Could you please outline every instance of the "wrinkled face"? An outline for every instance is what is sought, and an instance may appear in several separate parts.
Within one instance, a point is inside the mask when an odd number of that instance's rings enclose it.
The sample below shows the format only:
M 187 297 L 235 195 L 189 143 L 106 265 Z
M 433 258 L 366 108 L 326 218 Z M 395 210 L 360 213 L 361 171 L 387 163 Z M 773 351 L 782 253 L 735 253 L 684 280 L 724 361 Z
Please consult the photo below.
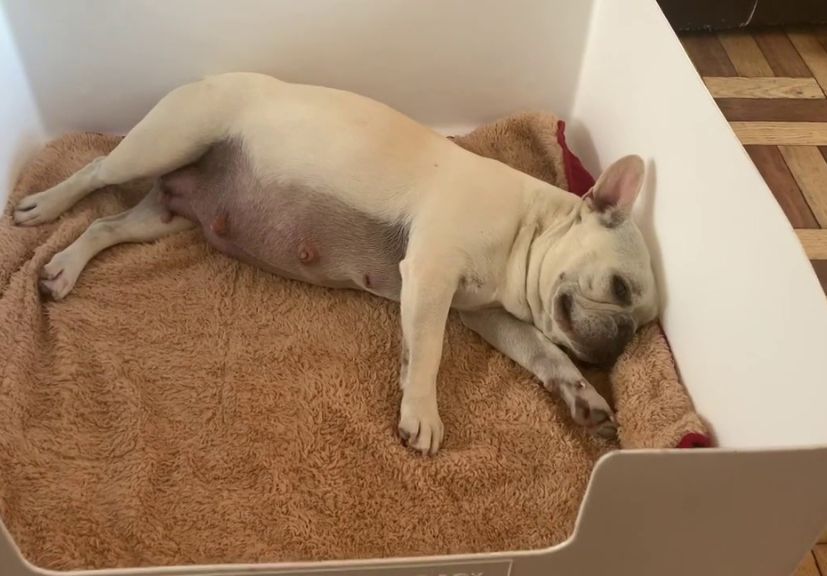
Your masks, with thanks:
M 630 217 L 630 209 L 642 185 L 643 163 L 638 156 L 629 156 L 615 163 L 603 174 L 582 203 L 573 225 L 555 245 L 544 260 L 540 278 L 547 321 L 543 330 L 552 341 L 570 351 L 575 357 L 594 364 L 607 365 L 614 362 L 640 326 L 654 319 L 657 314 L 657 297 L 649 253 L 640 231 Z

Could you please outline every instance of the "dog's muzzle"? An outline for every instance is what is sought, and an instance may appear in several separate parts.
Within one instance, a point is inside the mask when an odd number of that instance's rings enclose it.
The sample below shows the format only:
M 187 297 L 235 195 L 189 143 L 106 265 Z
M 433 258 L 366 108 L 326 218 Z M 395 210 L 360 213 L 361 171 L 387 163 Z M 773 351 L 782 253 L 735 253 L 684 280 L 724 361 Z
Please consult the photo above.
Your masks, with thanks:
M 594 307 L 580 305 L 576 296 L 570 292 L 561 290 L 554 300 L 554 320 L 568 339 L 573 353 L 580 359 L 589 363 L 604 366 L 612 365 L 617 359 L 631 340 L 636 330 L 635 322 L 631 315 L 622 310 L 610 309 L 602 305 Z

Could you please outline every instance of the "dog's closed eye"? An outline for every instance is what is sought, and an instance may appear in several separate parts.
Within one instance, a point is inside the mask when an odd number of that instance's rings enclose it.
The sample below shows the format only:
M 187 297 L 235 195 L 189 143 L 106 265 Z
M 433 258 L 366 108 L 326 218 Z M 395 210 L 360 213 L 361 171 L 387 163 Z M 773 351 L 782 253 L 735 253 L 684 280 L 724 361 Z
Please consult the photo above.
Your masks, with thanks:
M 631 293 L 627 282 L 619 275 L 613 275 L 611 282 L 613 297 L 620 303 L 626 305 L 631 304 Z

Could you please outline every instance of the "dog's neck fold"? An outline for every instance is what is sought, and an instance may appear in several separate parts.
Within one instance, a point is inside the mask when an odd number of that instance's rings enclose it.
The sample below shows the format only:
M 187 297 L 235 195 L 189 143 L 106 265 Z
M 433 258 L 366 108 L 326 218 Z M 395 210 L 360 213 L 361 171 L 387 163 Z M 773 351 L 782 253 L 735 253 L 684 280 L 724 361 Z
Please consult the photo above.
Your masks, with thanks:
M 543 266 L 551 248 L 573 225 L 580 209 L 581 199 L 554 186 L 548 185 L 529 190 L 527 194 L 526 210 L 522 224 L 515 237 L 508 259 L 505 286 L 502 296 L 502 305 L 513 315 L 540 328 L 545 327 L 551 320 L 550 311 L 546 310 L 550 294 L 543 293 L 541 283 Z

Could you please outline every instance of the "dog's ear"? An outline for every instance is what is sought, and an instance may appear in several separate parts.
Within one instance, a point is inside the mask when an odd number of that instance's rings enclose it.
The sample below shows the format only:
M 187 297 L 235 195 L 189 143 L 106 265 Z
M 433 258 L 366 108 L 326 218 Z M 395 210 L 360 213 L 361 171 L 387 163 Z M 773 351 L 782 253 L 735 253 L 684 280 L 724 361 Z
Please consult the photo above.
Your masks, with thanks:
M 584 197 L 589 202 L 593 210 L 609 216 L 611 221 L 615 221 L 626 218 L 630 213 L 633 205 L 642 187 L 644 176 L 644 163 L 641 157 L 636 155 L 630 155 L 617 160 L 602 173 L 593 187 Z

